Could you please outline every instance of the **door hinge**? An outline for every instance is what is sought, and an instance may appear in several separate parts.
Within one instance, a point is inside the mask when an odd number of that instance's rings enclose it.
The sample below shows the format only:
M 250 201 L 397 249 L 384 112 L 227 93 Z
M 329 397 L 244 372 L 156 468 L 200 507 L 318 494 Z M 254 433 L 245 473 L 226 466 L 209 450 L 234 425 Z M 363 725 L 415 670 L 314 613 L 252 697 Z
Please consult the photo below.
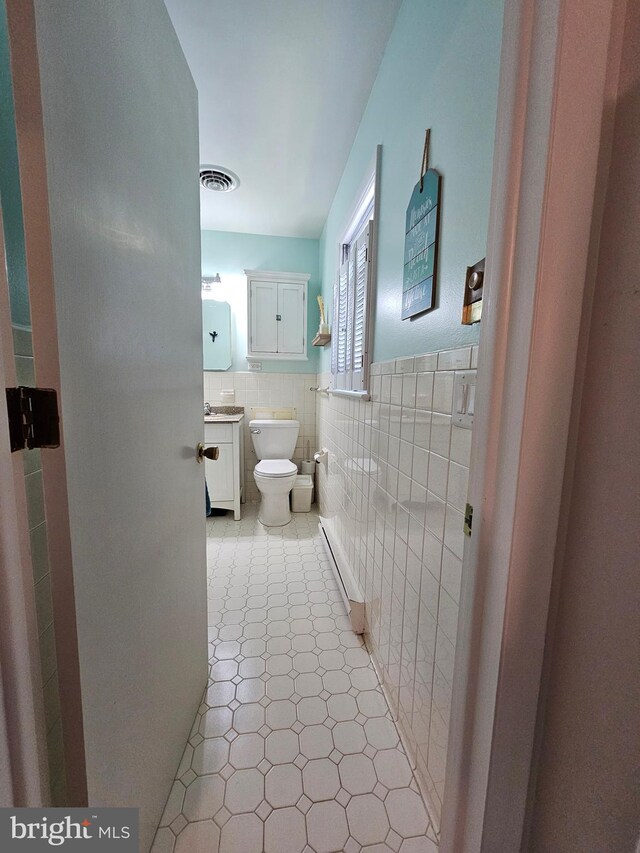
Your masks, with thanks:
M 60 434 L 57 395 L 55 389 L 41 389 L 21 386 L 16 388 L 6 388 L 11 453 L 25 448 L 56 448 L 60 446 Z
M 470 538 L 472 534 L 473 514 L 473 506 L 468 503 L 466 505 L 464 519 L 464 534 Z

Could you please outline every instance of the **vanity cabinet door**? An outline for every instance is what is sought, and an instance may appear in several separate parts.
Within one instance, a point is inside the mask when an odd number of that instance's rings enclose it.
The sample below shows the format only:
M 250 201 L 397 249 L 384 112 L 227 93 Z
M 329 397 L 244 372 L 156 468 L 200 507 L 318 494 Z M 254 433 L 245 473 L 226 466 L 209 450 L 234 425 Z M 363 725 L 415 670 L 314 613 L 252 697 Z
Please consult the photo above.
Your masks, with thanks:
M 205 458 L 205 473 L 207 485 L 211 502 L 233 501 L 234 495 L 233 444 L 219 444 L 219 456 L 217 460 L 213 461 Z

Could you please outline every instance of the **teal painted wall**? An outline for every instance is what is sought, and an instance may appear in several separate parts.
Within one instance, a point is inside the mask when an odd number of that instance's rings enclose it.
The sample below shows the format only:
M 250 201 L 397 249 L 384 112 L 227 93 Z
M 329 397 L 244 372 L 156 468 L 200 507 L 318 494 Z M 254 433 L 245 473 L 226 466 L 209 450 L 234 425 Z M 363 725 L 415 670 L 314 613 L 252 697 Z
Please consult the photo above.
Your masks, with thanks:
M 375 309 L 373 356 L 375 361 L 478 342 L 479 326 L 467 327 L 459 325 L 466 267 L 485 256 L 502 28 L 503 0 L 405 0 L 400 10 L 322 235 L 320 247 L 322 291 L 329 306 L 336 274 L 340 237 L 377 144 L 383 144 L 381 175 L 377 293 Z M 419 174 L 425 127 L 431 127 L 430 165 L 443 175 L 439 269 L 435 310 L 413 320 L 400 321 L 405 211 Z M 321 370 L 329 370 L 329 350 L 320 355 Z
M 310 274 L 308 297 L 308 361 L 291 361 L 263 360 L 262 372 L 307 373 L 316 373 L 318 365 L 318 349 L 311 346 L 311 342 L 317 331 L 319 320 L 316 298 L 320 291 L 319 274 L 319 241 L 310 239 L 269 236 L 230 232 L 202 231 L 201 237 L 202 257 L 202 274 L 208 276 L 219 272 L 222 280 L 220 285 L 213 284 L 210 293 L 211 298 L 230 302 L 232 314 L 232 371 L 247 371 L 247 287 L 244 269 L 255 269 L 306 273 Z
M 12 323 L 21 326 L 30 328 L 30 314 L 21 192 L 20 185 L 12 82 L 11 78 L 10 55 L 5 0 L 0 0 L 0 199 L 2 206 L 3 225 Z

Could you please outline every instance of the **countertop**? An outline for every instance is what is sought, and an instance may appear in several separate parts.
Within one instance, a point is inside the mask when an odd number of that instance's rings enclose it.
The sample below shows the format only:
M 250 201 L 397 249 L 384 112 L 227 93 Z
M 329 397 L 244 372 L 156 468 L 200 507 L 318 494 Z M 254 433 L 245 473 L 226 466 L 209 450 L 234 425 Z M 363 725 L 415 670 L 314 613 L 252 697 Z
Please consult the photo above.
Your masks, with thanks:
M 204 415 L 204 423 L 239 423 L 244 417 L 244 408 L 239 406 L 211 406 L 211 415 Z

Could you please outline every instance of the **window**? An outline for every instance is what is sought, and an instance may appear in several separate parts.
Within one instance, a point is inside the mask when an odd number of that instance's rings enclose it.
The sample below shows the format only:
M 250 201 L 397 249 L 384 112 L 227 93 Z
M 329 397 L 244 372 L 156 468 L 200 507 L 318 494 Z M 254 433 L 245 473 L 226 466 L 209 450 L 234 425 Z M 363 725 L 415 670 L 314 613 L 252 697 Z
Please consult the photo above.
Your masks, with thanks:
M 376 163 L 351 217 L 340 244 L 337 278 L 334 291 L 331 363 L 332 387 L 333 392 L 366 395 L 367 391 L 370 360 L 370 326 L 369 321 L 373 291 L 373 272 L 375 268 L 375 226 L 377 162 L 380 150 L 380 145 L 376 156 Z

